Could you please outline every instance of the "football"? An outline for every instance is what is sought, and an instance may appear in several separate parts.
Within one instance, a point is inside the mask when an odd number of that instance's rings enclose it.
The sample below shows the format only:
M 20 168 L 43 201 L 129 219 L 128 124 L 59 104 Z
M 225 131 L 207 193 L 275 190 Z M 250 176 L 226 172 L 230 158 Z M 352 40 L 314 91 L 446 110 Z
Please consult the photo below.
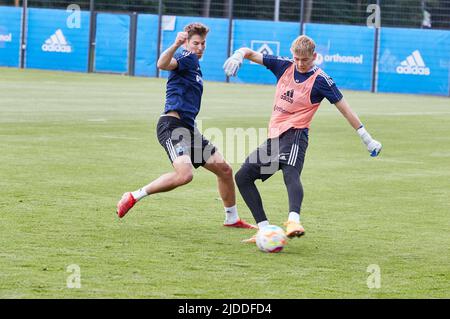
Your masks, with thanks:
M 284 231 L 281 227 L 274 225 L 269 225 L 259 230 L 256 236 L 256 244 L 259 249 L 264 252 L 274 253 L 282 251 L 284 247 L 287 243 L 287 238 Z

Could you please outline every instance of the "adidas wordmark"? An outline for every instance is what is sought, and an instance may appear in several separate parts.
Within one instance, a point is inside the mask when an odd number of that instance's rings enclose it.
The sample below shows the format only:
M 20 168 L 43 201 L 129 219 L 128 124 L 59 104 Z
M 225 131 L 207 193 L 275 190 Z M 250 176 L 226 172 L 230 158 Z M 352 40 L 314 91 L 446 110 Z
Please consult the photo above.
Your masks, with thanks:
M 431 72 L 429 68 L 427 67 L 426 66 L 424 61 L 419 51 L 415 50 L 412 54 L 407 57 L 406 60 L 402 61 L 398 67 L 396 69 L 397 73 L 400 74 L 405 74 L 420 75 L 429 76 Z
M 46 52 L 52 52 L 71 53 L 72 51 L 72 47 L 68 44 L 66 39 L 61 29 L 58 29 L 50 38 L 46 40 L 44 44 L 42 46 L 42 50 Z

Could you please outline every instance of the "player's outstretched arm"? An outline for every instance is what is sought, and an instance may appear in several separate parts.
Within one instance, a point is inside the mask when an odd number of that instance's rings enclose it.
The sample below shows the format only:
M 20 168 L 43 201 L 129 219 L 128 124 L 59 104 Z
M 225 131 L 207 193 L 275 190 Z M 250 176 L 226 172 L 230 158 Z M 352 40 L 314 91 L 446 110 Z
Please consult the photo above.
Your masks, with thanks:
M 188 33 L 186 32 L 179 32 L 173 44 L 167 49 L 163 52 L 157 62 L 157 67 L 160 69 L 169 71 L 174 70 L 178 67 L 178 63 L 175 58 L 173 58 L 174 55 L 178 48 L 185 43 L 188 38 Z
M 260 53 L 252 50 L 248 48 L 243 47 L 235 51 L 232 56 L 229 57 L 225 62 L 223 66 L 224 71 L 227 76 L 236 76 L 239 69 L 242 64 L 244 59 L 247 59 L 253 62 L 258 64 L 263 65 L 263 55 Z
M 381 143 L 373 139 L 364 127 L 356 114 L 350 107 L 346 100 L 343 98 L 338 102 L 334 104 L 337 108 L 347 120 L 354 129 L 356 130 L 362 141 L 366 146 L 371 156 L 374 157 L 378 155 L 381 151 L 382 147 Z

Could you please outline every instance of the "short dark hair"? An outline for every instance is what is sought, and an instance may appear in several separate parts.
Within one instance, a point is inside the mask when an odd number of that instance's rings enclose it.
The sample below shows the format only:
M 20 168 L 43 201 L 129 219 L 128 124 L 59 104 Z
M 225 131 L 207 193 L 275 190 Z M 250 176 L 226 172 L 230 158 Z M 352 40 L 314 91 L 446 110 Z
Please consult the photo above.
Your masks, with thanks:
M 205 37 L 209 31 L 209 28 L 205 25 L 201 23 L 197 22 L 184 26 L 184 31 L 188 33 L 188 39 L 189 39 L 194 35 L 200 35 L 201 37 Z

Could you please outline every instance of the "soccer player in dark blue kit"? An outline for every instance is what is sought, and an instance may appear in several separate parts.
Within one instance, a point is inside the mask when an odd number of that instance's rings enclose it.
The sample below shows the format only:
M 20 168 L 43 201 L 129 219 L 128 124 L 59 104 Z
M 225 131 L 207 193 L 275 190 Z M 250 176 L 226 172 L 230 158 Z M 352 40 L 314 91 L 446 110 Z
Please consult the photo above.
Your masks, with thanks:
M 162 53 L 157 63 L 159 69 L 170 71 L 167 83 L 165 109 L 159 120 L 157 127 L 157 136 L 160 143 L 166 151 L 174 169 L 172 172 L 164 174 L 149 184 L 133 192 L 126 192 L 117 205 L 117 214 L 121 218 L 141 199 L 152 194 L 169 191 L 178 187 L 189 183 L 193 178 L 193 169 L 202 166 L 217 176 L 219 194 L 224 202 L 225 218 L 224 226 L 243 228 L 257 228 L 239 218 L 236 206 L 235 188 L 232 169 L 215 147 L 202 135 L 196 127 L 195 119 L 200 110 L 201 99 L 203 91 L 203 85 L 202 74 L 199 63 L 206 47 L 206 36 L 209 31 L 208 27 L 200 23 L 193 23 L 186 26 L 183 32 L 179 32 L 173 44 Z M 182 45 L 186 48 L 180 52 L 176 52 Z

